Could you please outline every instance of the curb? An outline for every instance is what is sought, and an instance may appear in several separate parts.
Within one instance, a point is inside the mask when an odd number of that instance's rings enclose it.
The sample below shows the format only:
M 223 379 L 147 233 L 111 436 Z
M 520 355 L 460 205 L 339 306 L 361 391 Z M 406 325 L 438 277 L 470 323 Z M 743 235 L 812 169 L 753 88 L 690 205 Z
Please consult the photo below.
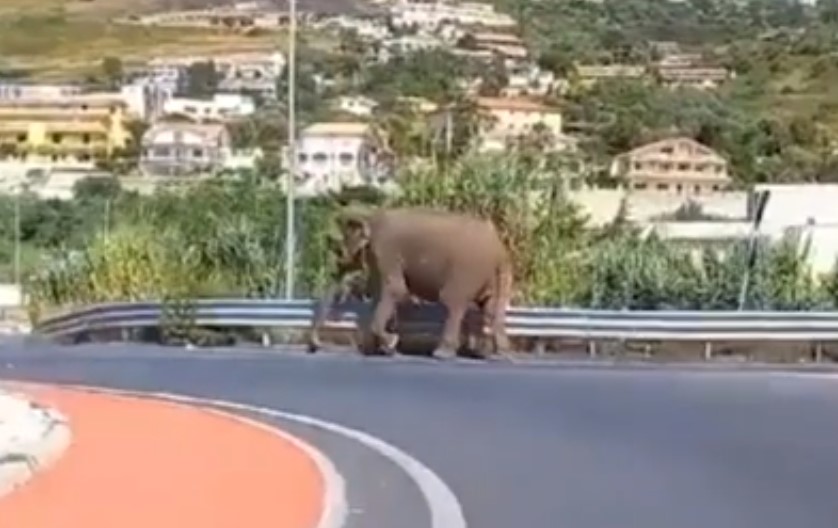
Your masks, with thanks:
M 25 396 L 0 390 L 0 498 L 20 487 L 38 472 L 48 467 L 58 459 L 70 445 L 72 436 L 67 419 L 56 410 L 43 407 Z

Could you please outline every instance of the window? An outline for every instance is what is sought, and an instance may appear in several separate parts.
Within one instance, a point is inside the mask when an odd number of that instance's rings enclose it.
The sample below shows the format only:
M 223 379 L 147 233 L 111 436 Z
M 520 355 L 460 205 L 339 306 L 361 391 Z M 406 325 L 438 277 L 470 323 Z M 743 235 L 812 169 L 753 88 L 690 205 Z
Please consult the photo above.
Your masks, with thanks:
M 322 153 L 315 153 L 312 157 L 313 161 L 317 163 L 323 163 L 327 162 L 328 158 L 327 154 L 320 152 Z
M 17 142 L 20 143 L 26 142 L 27 138 L 27 135 L 25 134 L 19 134 L 17 137 Z
M 662 191 L 666 191 L 669 189 L 669 185 L 665 183 L 658 183 L 656 186 L 657 190 Z
M 690 164 L 688 163 L 679 163 L 677 167 L 679 171 L 689 171 L 690 169 Z
M 308 155 L 305 153 L 302 153 L 298 154 L 298 161 L 301 163 L 306 163 L 308 160 Z
M 192 156 L 195 158 L 203 158 L 204 154 L 204 150 L 201 148 L 196 148 L 192 149 Z
M 58 133 L 54 133 L 53 135 L 52 133 L 52 142 L 56 144 L 60 144 L 61 143 L 63 138 L 62 134 Z
M 700 185 L 696 185 L 695 184 L 694 189 L 695 194 L 701 194 L 701 187 Z
M 92 141 L 91 140 L 90 134 L 83 134 L 82 137 L 82 141 L 84 144 L 88 144 Z
M 720 191 L 720 186 L 718 185 L 713 185 L 712 188 L 712 190 L 716 192 Z
M 645 183 L 635 183 L 633 187 L 634 187 L 635 190 L 644 190 L 647 188 L 647 184 Z
M 339 160 L 342 165 L 350 165 L 354 160 L 354 155 L 350 153 L 341 153 L 339 156 Z
M 681 184 L 677 184 L 676 187 L 677 192 L 680 193 L 683 191 L 683 185 Z
M 152 157 L 163 158 L 171 156 L 171 151 L 169 147 L 154 147 L 152 150 Z
M 633 165 L 633 169 L 638 171 L 642 169 L 643 166 L 642 163 L 638 162 L 634 162 Z
M 670 154 L 670 155 L 674 153 L 673 147 L 671 146 L 666 146 L 661 148 L 661 152 L 665 154 Z

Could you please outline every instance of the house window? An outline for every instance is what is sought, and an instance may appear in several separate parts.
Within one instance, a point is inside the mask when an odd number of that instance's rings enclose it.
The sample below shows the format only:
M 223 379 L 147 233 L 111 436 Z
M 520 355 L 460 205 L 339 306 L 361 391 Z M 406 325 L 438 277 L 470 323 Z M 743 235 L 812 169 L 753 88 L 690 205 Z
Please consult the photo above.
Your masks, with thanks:
M 58 133 L 54 133 L 52 136 L 52 142 L 56 144 L 60 144 L 61 143 L 63 138 L 62 134 Z
M 152 156 L 158 158 L 165 158 L 171 156 L 171 151 L 169 147 L 154 147 L 152 150 Z
M 25 134 L 19 134 L 17 137 L 17 142 L 20 143 L 26 142 L 27 138 L 27 135 Z
M 666 191 L 669 189 L 669 185 L 665 183 L 658 183 L 656 186 L 657 190 L 662 191 Z
M 313 161 L 317 163 L 323 163 L 327 162 L 328 158 L 327 154 L 320 152 L 322 153 L 315 153 L 312 157 Z
M 354 155 L 350 153 L 341 153 L 339 156 L 339 160 L 342 165 L 350 165 L 354 160 Z
M 647 188 L 647 184 L 645 183 L 635 183 L 634 185 L 634 189 L 637 190 L 644 190 Z
M 674 153 L 673 147 L 671 146 L 666 146 L 661 148 L 661 152 L 665 154 L 670 154 L 670 155 Z
M 90 134 L 83 134 L 82 137 L 82 141 L 84 144 L 88 144 L 92 141 L 91 140 Z
M 720 186 L 718 185 L 713 185 L 712 188 L 712 190 L 716 192 L 720 191 Z
M 696 185 L 695 184 L 694 189 L 695 194 L 701 194 L 701 187 L 700 185 Z
M 300 153 L 298 156 L 298 161 L 301 163 L 306 163 L 308 160 L 308 155 L 305 153 Z
M 643 165 L 639 162 L 634 162 L 633 165 L 634 170 L 641 170 Z
M 204 150 L 200 148 L 195 148 L 192 150 L 192 154 L 194 158 L 202 158 L 204 155 Z
M 688 171 L 690 168 L 690 164 L 688 163 L 679 163 L 677 167 L 679 171 Z
M 677 192 L 680 193 L 683 191 L 683 185 L 681 184 L 677 184 L 676 187 Z

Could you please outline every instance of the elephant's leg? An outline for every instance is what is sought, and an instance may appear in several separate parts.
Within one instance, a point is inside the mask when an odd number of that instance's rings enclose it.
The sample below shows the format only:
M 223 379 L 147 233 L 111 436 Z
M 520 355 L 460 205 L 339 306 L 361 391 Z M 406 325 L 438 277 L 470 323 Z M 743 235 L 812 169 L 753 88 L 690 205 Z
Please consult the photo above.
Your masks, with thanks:
M 371 333 L 380 345 L 384 353 L 390 355 L 395 353 L 398 342 L 398 334 L 388 331 L 388 325 L 395 316 L 397 305 L 408 298 L 408 289 L 400 272 L 389 275 L 380 293 L 371 324 Z
M 454 280 L 441 291 L 440 300 L 447 309 L 447 316 L 441 339 L 433 355 L 440 358 L 448 358 L 455 357 L 460 346 L 460 340 L 463 320 L 469 305 L 469 297 L 464 293 L 469 291 L 466 277 L 461 280 Z
M 315 311 L 309 334 L 308 345 L 308 349 L 309 353 L 314 353 L 320 349 L 322 345 L 319 334 L 320 330 L 328 317 L 333 305 L 342 292 L 343 283 L 338 283 L 330 286 L 326 293 L 315 307 Z

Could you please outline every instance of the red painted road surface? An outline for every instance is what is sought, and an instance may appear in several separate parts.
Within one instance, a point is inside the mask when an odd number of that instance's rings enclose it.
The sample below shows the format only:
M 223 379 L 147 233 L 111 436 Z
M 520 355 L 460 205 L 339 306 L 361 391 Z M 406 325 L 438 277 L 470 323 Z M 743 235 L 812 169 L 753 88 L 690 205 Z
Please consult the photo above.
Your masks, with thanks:
M 323 506 L 324 482 L 313 460 L 288 441 L 265 430 L 220 415 L 169 403 L 54 388 L 30 387 L 24 390 L 39 402 L 57 408 L 69 418 L 73 439 L 69 448 L 58 461 L 17 490 L 0 499 L 0 526 L 7 528 L 315 528 Z

